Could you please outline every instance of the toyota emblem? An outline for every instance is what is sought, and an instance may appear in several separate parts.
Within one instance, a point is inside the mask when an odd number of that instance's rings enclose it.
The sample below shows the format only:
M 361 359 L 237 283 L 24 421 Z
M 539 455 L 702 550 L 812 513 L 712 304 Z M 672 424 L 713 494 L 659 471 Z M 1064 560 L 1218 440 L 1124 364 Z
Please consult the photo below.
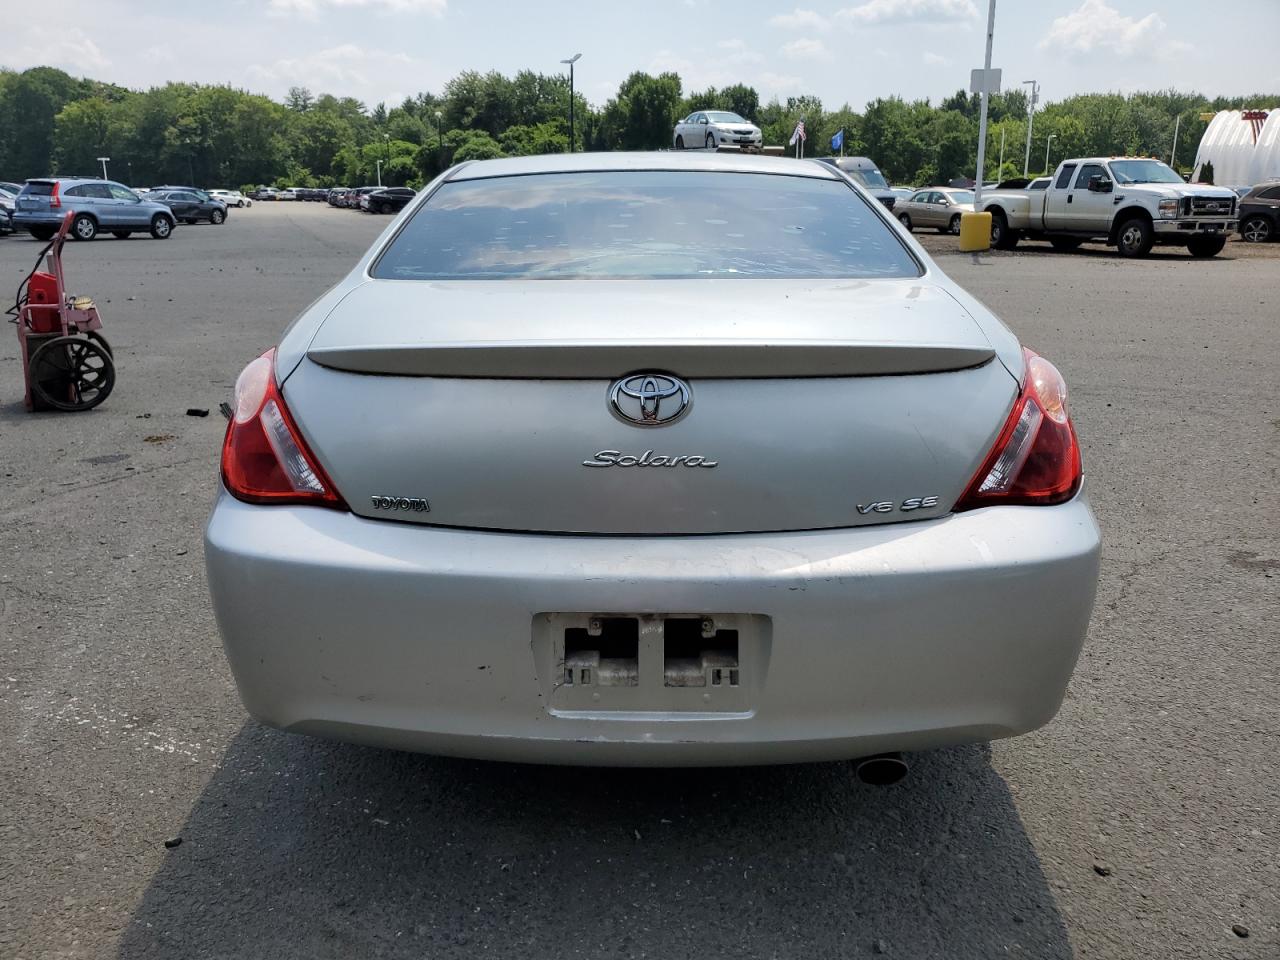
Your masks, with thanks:
M 609 404 L 612 411 L 625 422 L 639 426 L 661 426 L 674 422 L 687 412 L 691 404 L 691 394 L 689 386 L 683 380 L 669 375 L 654 373 L 641 373 L 626 377 L 614 382 L 609 392 Z

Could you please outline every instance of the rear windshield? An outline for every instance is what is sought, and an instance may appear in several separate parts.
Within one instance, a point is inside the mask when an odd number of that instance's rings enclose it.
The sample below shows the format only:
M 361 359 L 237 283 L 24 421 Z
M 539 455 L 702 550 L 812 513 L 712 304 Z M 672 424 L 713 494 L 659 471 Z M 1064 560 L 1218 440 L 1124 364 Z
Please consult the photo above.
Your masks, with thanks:
M 690 171 L 609 171 L 503 177 L 446 183 L 421 206 L 373 265 L 372 276 L 390 279 L 511 279 L 598 278 L 684 279 L 703 277 L 770 278 L 863 278 L 920 276 L 920 268 L 890 227 L 845 182 L 797 176 Z
M 47 181 L 40 182 L 34 181 L 28 181 L 23 188 L 23 193 L 27 195 L 48 196 L 52 194 L 54 183 Z
M 872 168 L 842 167 L 843 171 L 865 188 L 878 189 L 888 189 L 888 183 L 878 169 Z

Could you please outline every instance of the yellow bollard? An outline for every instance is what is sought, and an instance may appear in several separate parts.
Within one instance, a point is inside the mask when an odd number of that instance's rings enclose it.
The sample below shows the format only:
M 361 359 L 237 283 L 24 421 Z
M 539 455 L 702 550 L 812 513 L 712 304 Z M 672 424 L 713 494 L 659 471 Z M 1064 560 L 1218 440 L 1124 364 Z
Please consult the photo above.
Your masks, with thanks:
M 992 214 L 984 212 L 966 212 L 961 215 L 961 222 L 958 247 L 961 252 L 973 252 L 990 250 L 990 241 Z

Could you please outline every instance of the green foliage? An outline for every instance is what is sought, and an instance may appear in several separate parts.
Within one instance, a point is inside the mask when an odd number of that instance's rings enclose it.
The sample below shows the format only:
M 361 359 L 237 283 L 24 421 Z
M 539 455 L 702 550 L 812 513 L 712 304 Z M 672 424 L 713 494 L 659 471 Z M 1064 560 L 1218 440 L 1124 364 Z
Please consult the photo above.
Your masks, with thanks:
M 36 67 L 22 72 L 0 69 L 0 178 L 14 180 L 54 173 L 91 173 L 99 168 L 97 156 L 109 156 L 112 177 L 134 183 L 265 184 L 296 186 L 375 183 L 380 164 L 384 184 L 423 183 L 461 160 L 554 153 L 568 149 L 569 82 L 567 74 L 462 72 L 439 93 L 421 92 L 390 108 L 294 86 L 282 103 L 226 85 L 171 83 L 140 92 L 73 76 L 51 67 Z M 578 92 L 574 94 L 576 141 L 579 150 L 669 149 L 675 120 L 697 109 L 729 109 L 759 124 L 769 144 L 786 144 L 798 119 L 806 121 L 806 156 L 828 155 L 833 133 L 845 130 L 845 154 L 871 156 L 894 183 L 926 184 L 974 174 L 980 99 L 959 89 L 934 106 L 928 100 L 875 99 L 860 112 L 847 105 L 828 112 L 817 97 L 799 96 L 761 104 L 756 89 L 741 83 L 684 94 L 677 74 L 632 73 L 603 107 L 594 110 Z M 1133 94 L 1087 93 L 1047 104 L 1036 114 L 1029 173 L 1044 165 L 1046 138 L 1053 135 L 1050 168 L 1064 157 L 1128 153 L 1169 157 L 1175 120 L 1181 118 L 1179 158 L 1187 165 L 1205 128 L 1201 112 L 1275 105 L 1280 95 L 1215 98 L 1168 90 Z M 1028 95 L 1020 86 L 990 98 L 986 176 L 1022 175 Z M 1005 141 L 1004 166 L 1000 167 L 1000 138 Z
M 501 158 L 505 155 L 500 145 L 485 131 L 467 131 L 455 130 L 446 135 L 448 142 L 455 145 L 453 152 L 453 163 L 459 163 L 470 160 L 480 160 Z
M 681 80 L 676 74 L 668 72 L 655 76 L 642 72 L 633 72 L 621 85 L 617 96 L 606 103 L 592 139 L 592 148 L 600 150 L 645 150 L 669 147 L 675 122 L 682 116 L 681 109 L 683 105 Z

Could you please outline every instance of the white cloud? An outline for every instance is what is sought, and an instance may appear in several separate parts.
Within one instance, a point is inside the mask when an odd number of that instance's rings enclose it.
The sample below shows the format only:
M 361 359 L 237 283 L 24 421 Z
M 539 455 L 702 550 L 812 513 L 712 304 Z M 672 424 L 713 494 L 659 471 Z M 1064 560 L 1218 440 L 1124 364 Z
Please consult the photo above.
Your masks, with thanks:
M 749 48 L 743 40 L 735 38 L 717 42 L 717 48 L 724 51 L 720 56 L 724 62 L 731 64 L 745 64 L 762 62 L 763 58 L 760 54 Z
M 445 13 L 448 0 L 269 0 L 268 9 L 270 13 L 278 15 L 298 14 L 307 18 L 314 18 L 323 8 L 359 8 L 374 9 L 395 13 L 426 13 L 439 17 Z
M 758 76 L 757 88 L 762 102 L 766 102 L 773 97 L 783 98 L 788 95 L 801 93 L 804 85 L 804 79 L 796 75 L 781 74 L 770 71 L 766 71 Z
M 951 65 L 953 61 L 948 58 L 930 51 L 926 51 L 922 56 L 922 60 L 926 65 L 935 66 L 947 66 Z
M 376 68 L 391 64 L 414 64 L 414 59 L 405 54 L 365 48 L 352 44 L 345 44 L 300 57 L 279 59 L 270 64 L 249 66 L 248 71 L 250 76 L 269 83 L 305 85 L 317 89 L 329 89 L 331 85 L 352 85 L 366 87 L 372 83 L 368 70 L 369 65 Z
M 978 11 L 972 0 L 869 0 L 859 5 L 838 10 L 835 15 L 836 19 L 848 25 L 869 25 L 890 24 L 926 20 L 935 22 L 942 21 L 962 21 L 977 17 Z
M 761 54 L 751 48 L 741 39 L 731 38 L 716 42 L 717 51 L 713 57 L 686 57 L 670 49 L 659 50 L 649 62 L 645 70 L 653 75 L 667 71 L 676 72 L 682 80 L 684 94 L 688 94 L 711 87 L 721 87 L 743 82 L 744 74 L 742 67 L 761 63 L 764 59 Z M 616 95 L 617 85 L 609 93 L 610 97 Z
M 800 38 L 784 44 L 781 49 L 781 54 L 789 59 L 809 59 L 826 60 L 830 58 L 830 53 L 820 40 L 805 38 Z
M 1100 50 L 1124 56 L 1137 55 L 1164 57 L 1191 49 L 1185 42 L 1165 39 L 1166 23 L 1155 11 L 1140 19 L 1125 16 L 1102 0 L 1084 0 L 1078 9 L 1053 21 L 1048 33 L 1039 43 L 1039 49 L 1063 51 L 1070 55 L 1086 55 Z
M 20 70 L 31 66 L 44 65 L 63 67 L 74 75 L 81 76 L 110 65 L 111 60 L 105 56 L 95 41 L 79 28 L 61 28 L 51 33 L 36 27 L 28 27 L 25 32 L 26 42 L 6 52 L 7 65 Z
M 792 13 L 775 15 L 769 19 L 769 25 L 782 29 L 827 29 L 829 22 L 827 18 L 816 12 L 811 10 L 796 8 Z

